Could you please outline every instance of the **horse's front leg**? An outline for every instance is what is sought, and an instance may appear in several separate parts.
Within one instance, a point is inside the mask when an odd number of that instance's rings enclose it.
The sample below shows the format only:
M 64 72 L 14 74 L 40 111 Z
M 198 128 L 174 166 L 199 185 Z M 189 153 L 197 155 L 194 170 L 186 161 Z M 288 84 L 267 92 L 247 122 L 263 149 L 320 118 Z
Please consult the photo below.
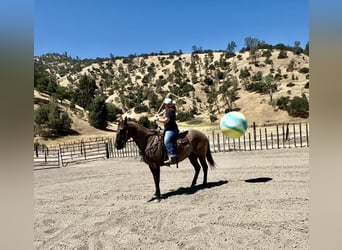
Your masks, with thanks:
M 160 192 L 160 188 L 159 184 L 160 180 L 160 166 L 156 164 L 150 164 L 149 167 L 152 173 L 155 185 L 155 192 L 154 197 L 150 200 L 158 199 L 159 201 L 161 196 Z

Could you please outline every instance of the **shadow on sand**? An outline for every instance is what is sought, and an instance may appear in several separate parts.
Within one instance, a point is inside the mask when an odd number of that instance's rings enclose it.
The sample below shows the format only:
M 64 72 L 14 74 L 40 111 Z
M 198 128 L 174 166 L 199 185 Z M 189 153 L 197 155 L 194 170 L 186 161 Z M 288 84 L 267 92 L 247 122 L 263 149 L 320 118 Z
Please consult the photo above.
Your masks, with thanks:
M 272 180 L 272 178 L 266 177 L 261 177 L 257 178 L 249 179 L 245 180 L 245 182 L 250 183 L 262 183 L 267 182 Z
M 223 181 L 211 182 L 209 182 L 205 185 L 201 184 L 193 187 L 188 187 L 186 188 L 182 187 L 176 190 L 175 190 L 162 194 L 161 199 L 166 199 L 172 196 L 181 195 L 190 195 L 195 193 L 202 189 L 209 189 L 211 188 L 220 186 L 228 183 L 227 179 Z

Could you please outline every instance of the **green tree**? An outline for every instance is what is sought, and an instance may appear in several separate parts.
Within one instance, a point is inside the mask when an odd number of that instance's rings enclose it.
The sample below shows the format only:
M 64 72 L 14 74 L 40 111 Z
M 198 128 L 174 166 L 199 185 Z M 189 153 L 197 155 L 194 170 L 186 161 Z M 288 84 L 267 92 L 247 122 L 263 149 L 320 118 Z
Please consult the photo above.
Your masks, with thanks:
M 237 92 L 238 85 L 238 81 L 236 77 L 233 77 L 223 82 L 225 83 L 223 83 L 220 87 L 219 90 L 222 95 L 221 99 L 225 104 L 225 106 L 229 107 L 224 111 L 227 112 L 232 111 L 233 109 L 233 104 L 236 99 L 237 101 L 238 95 L 238 90 Z
M 56 91 L 53 95 L 53 97 L 57 99 L 58 101 L 59 99 L 62 104 L 63 102 L 63 100 L 68 99 L 72 98 L 71 97 L 71 93 L 69 89 L 67 87 L 61 86 L 58 85 Z
M 107 119 L 108 117 L 108 113 L 106 104 L 105 99 L 103 96 L 98 96 L 96 97 L 95 97 L 90 107 L 90 111 L 88 116 L 89 120 L 89 124 L 94 127 L 100 129 L 105 129 L 108 125 Z
M 34 111 L 34 126 L 36 134 L 40 134 L 43 132 L 50 134 L 61 135 L 69 131 L 71 127 L 72 121 L 71 119 L 65 111 L 61 111 L 57 103 L 52 103 L 48 104 L 44 104 Z
M 97 88 L 95 81 L 93 78 L 85 74 L 80 78 L 79 83 L 75 92 L 76 103 L 80 106 L 88 110 L 90 109 L 90 106 L 95 96 L 95 92 Z
M 266 87 L 266 91 L 268 92 L 270 99 L 270 103 L 272 103 L 273 99 L 273 94 L 276 90 L 277 92 L 278 87 L 277 83 L 276 83 L 274 78 L 272 74 L 267 75 L 264 79 L 264 80 Z
M 48 123 L 48 127 L 52 132 L 52 133 L 60 135 L 68 131 L 71 127 L 72 121 L 71 119 L 65 111 L 61 111 L 57 104 L 52 102 L 49 106 Z
M 47 124 L 49 111 L 49 106 L 46 104 L 44 104 L 42 105 L 34 111 L 34 126 L 35 134 L 41 135 L 42 132 L 47 128 Z
M 300 41 L 295 41 L 294 43 L 293 52 L 297 55 L 301 54 L 303 51 L 303 50 L 300 46 Z
M 229 44 L 228 42 L 227 49 L 226 48 L 227 52 L 232 53 L 234 53 L 237 46 L 235 42 L 236 41 L 231 41 Z
M 282 49 L 281 51 L 280 49 L 280 51 L 277 58 L 279 59 L 283 59 L 288 58 L 287 51 Z
M 248 51 L 249 49 L 250 58 L 249 56 L 250 62 L 251 63 L 256 63 L 258 55 L 257 52 L 259 48 L 260 45 L 264 43 L 259 40 L 260 39 L 250 37 L 246 37 L 245 40 L 245 44 L 247 48 Z
M 276 105 L 282 110 L 287 110 L 287 109 L 289 102 L 289 96 L 283 97 L 285 96 L 282 96 L 277 100 Z
M 106 103 L 107 109 L 107 120 L 111 122 L 113 122 L 117 120 L 117 117 L 118 115 L 123 113 L 121 109 L 116 106 L 112 103 Z
M 308 56 L 309 56 L 309 43 L 308 41 L 304 49 L 303 53 Z
M 287 111 L 288 111 L 289 115 L 296 117 L 308 118 L 309 116 L 309 103 L 307 98 L 304 93 L 303 95 L 302 93 L 302 97 L 296 96 L 290 101 Z
M 147 128 L 155 128 L 156 123 L 155 125 L 155 123 L 150 121 L 147 116 L 141 116 L 138 121 L 138 123 Z

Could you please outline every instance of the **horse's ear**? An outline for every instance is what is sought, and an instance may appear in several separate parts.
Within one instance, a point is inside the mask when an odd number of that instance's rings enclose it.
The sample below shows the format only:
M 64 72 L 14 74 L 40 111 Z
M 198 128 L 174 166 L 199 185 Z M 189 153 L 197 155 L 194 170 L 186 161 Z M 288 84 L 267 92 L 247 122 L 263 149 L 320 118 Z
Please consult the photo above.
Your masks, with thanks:
M 127 115 L 124 120 L 124 123 L 127 123 Z

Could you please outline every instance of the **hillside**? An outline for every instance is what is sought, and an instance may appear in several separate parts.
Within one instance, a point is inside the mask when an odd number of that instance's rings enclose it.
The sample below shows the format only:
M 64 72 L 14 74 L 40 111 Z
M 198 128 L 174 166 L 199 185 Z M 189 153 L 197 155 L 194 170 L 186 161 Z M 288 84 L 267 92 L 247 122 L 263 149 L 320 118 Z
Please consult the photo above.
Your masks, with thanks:
M 168 93 L 176 101 L 179 112 L 187 112 L 192 111 L 195 115 L 196 125 L 190 125 L 185 122 L 179 124 L 184 127 L 193 126 L 199 127 L 218 126 L 220 117 L 229 110 L 238 110 L 245 115 L 250 124 L 254 122 L 258 125 L 288 122 L 304 122 L 308 119 L 289 116 L 287 111 L 279 109 L 276 103 L 279 98 L 284 97 L 292 99 L 296 96 L 300 97 L 304 94 L 309 100 L 309 72 L 302 69 L 309 69 L 309 56 L 301 53 L 297 55 L 290 51 L 286 51 L 284 57 L 280 57 L 284 50 L 274 49 L 259 49 L 255 57 L 251 59 L 249 51 L 242 51 L 233 55 L 224 52 L 160 55 L 131 56 L 124 58 L 111 58 L 91 60 L 79 60 L 56 54 L 48 54 L 44 56 L 35 58 L 36 63 L 44 66 L 49 73 L 55 77 L 58 85 L 66 87 L 71 90 L 75 89 L 81 76 L 86 74 L 94 79 L 98 88 L 97 92 L 106 96 L 106 101 L 111 102 L 122 110 L 125 116 L 137 119 L 142 116 L 153 117 L 160 106 L 162 100 Z M 89 126 L 87 121 L 86 114 L 80 115 L 84 110 L 80 107 L 77 115 L 69 109 L 69 113 L 73 121 L 73 130 L 84 136 L 102 135 L 112 134 L 111 128 L 115 129 L 115 124 L 110 125 L 109 131 L 99 131 Z M 251 83 L 260 83 L 266 82 L 267 75 L 271 75 L 272 83 L 277 87 L 271 91 L 262 93 L 248 89 Z M 137 106 L 147 108 L 146 112 L 137 112 Z M 35 100 L 44 99 L 35 90 Z M 210 122 L 209 116 L 213 116 L 217 119 L 214 123 Z M 242 71 L 248 72 L 249 76 L 242 76 Z M 234 93 L 234 99 L 226 93 Z M 64 100 L 65 105 L 69 102 Z

